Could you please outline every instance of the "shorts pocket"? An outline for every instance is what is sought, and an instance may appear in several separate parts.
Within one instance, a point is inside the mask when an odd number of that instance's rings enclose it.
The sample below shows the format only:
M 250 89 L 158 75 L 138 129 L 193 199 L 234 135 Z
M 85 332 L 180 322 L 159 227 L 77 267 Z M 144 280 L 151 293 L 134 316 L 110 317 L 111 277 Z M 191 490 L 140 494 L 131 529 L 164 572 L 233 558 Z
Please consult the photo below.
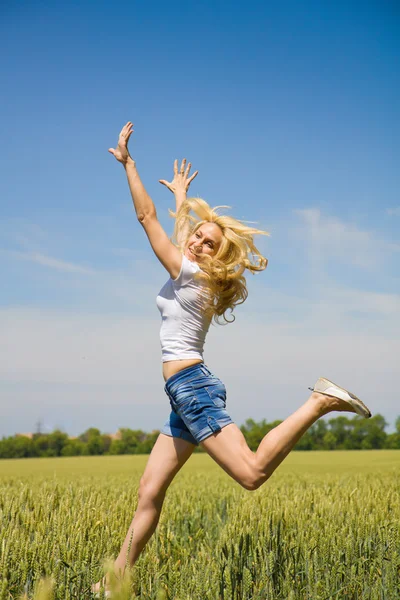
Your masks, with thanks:
M 210 398 L 216 407 L 221 408 L 226 408 L 226 390 L 225 385 L 221 382 L 217 382 L 217 383 L 210 385 L 205 386 L 205 390 L 206 390 Z
M 184 406 L 189 405 L 196 399 L 196 396 L 193 387 L 190 383 L 185 383 L 180 385 L 169 393 L 170 400 L 171 402 L 171 406 L 179 409 Z

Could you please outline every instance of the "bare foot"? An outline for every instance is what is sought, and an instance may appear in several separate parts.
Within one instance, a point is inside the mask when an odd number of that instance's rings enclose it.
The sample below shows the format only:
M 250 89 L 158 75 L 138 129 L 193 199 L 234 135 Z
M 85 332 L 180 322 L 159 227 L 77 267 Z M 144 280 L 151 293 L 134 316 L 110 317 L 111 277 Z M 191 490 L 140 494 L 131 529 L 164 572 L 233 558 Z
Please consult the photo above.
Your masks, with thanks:
M 92 585 L 91 588 L 92 593 L 100 592 L 102 589 L 108 590 L 107 584 L 109 584 L 109 580 L 108 576 L 106 576 L 98 582 Z
M 130 578 L 129 573 L 121 574 L 122 573 L 117 574 L 113 571 L 108 571 L 104 577 L 99 581 L 91 586 L 91 592 L 100 596 L 102 591 L 105 590 L 106 596 L 111 592 L 121 591 L 124 586 L 129 584 Z

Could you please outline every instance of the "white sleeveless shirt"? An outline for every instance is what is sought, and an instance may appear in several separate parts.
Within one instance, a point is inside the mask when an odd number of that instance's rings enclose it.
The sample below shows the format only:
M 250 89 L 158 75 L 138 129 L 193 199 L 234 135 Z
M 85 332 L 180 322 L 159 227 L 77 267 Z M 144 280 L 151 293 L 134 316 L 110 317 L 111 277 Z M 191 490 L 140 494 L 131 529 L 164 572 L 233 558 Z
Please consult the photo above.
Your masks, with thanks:
M 170 278 L 162 288 L 157 297 L 157 306 L 161 314 L 162 320 L 160 335 L 162 351 L 162 362 L 174 360 L 203 358 L 203 349 L 207 332 L 210 325 L 211 319 L 205 316 L 203 308 L 203 302 L 199 295 L 202 288 L 201 282 L 195 280 L 194 276 L 200 269 L 198 264 L 189 260 L 183 255 L 180 273 L 176 279 Z

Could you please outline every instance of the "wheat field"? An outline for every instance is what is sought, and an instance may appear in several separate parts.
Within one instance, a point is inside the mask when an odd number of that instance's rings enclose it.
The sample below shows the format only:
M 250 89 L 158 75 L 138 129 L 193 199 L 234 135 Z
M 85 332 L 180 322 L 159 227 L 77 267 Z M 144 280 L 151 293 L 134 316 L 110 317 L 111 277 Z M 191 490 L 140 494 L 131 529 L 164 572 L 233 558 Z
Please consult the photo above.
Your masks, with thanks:
M 296 452 L 291 454 L 267 483 L 254 493 L 243 490 L 205 455 L 195 454 L 175 479 L 168 493 L 158 529 L 130 575 L 126 588 L 113 597 L 120 600 L 136 599 L 147 600 L 237 600 L 242 599 L 327 600 L 331 599 L 394 600 L 400 596 L 400 451 Z M 138 484 L 147 456 L 105 456 L 0 461 L 0 600 L 18 599 L 91 599 L 90 585 L 104 573 L 104 561 L 117 555 L 136 507 Z

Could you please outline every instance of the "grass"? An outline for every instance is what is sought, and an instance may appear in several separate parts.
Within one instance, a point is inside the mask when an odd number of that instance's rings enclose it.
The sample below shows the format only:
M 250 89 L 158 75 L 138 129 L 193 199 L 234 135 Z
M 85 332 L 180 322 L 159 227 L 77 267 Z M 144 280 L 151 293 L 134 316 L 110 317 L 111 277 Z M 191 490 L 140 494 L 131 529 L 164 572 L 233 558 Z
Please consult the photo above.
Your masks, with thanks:
M 130 590 L 120 594 L 120 599 L 227 600 L 245 599 L 324 600 L 332 599 L 393 600 L 400 596 L 400 451 L 341 451 L 337 452 L 293 452 L 268 482 L 257 493 L 244 491 L 205 455 L 194 455 L 175 479 L 167 495 L 159 527 L 133 571 Z M 0 600 L 20 598 L 40 600 L 90 598 L 90 583 L 96 581 L 103 571 L 103 560 L 116 556 L 136 507 L 138 483 L 148 457 L 140 456 L 112 456 L 14 460 L 0 460 Z

